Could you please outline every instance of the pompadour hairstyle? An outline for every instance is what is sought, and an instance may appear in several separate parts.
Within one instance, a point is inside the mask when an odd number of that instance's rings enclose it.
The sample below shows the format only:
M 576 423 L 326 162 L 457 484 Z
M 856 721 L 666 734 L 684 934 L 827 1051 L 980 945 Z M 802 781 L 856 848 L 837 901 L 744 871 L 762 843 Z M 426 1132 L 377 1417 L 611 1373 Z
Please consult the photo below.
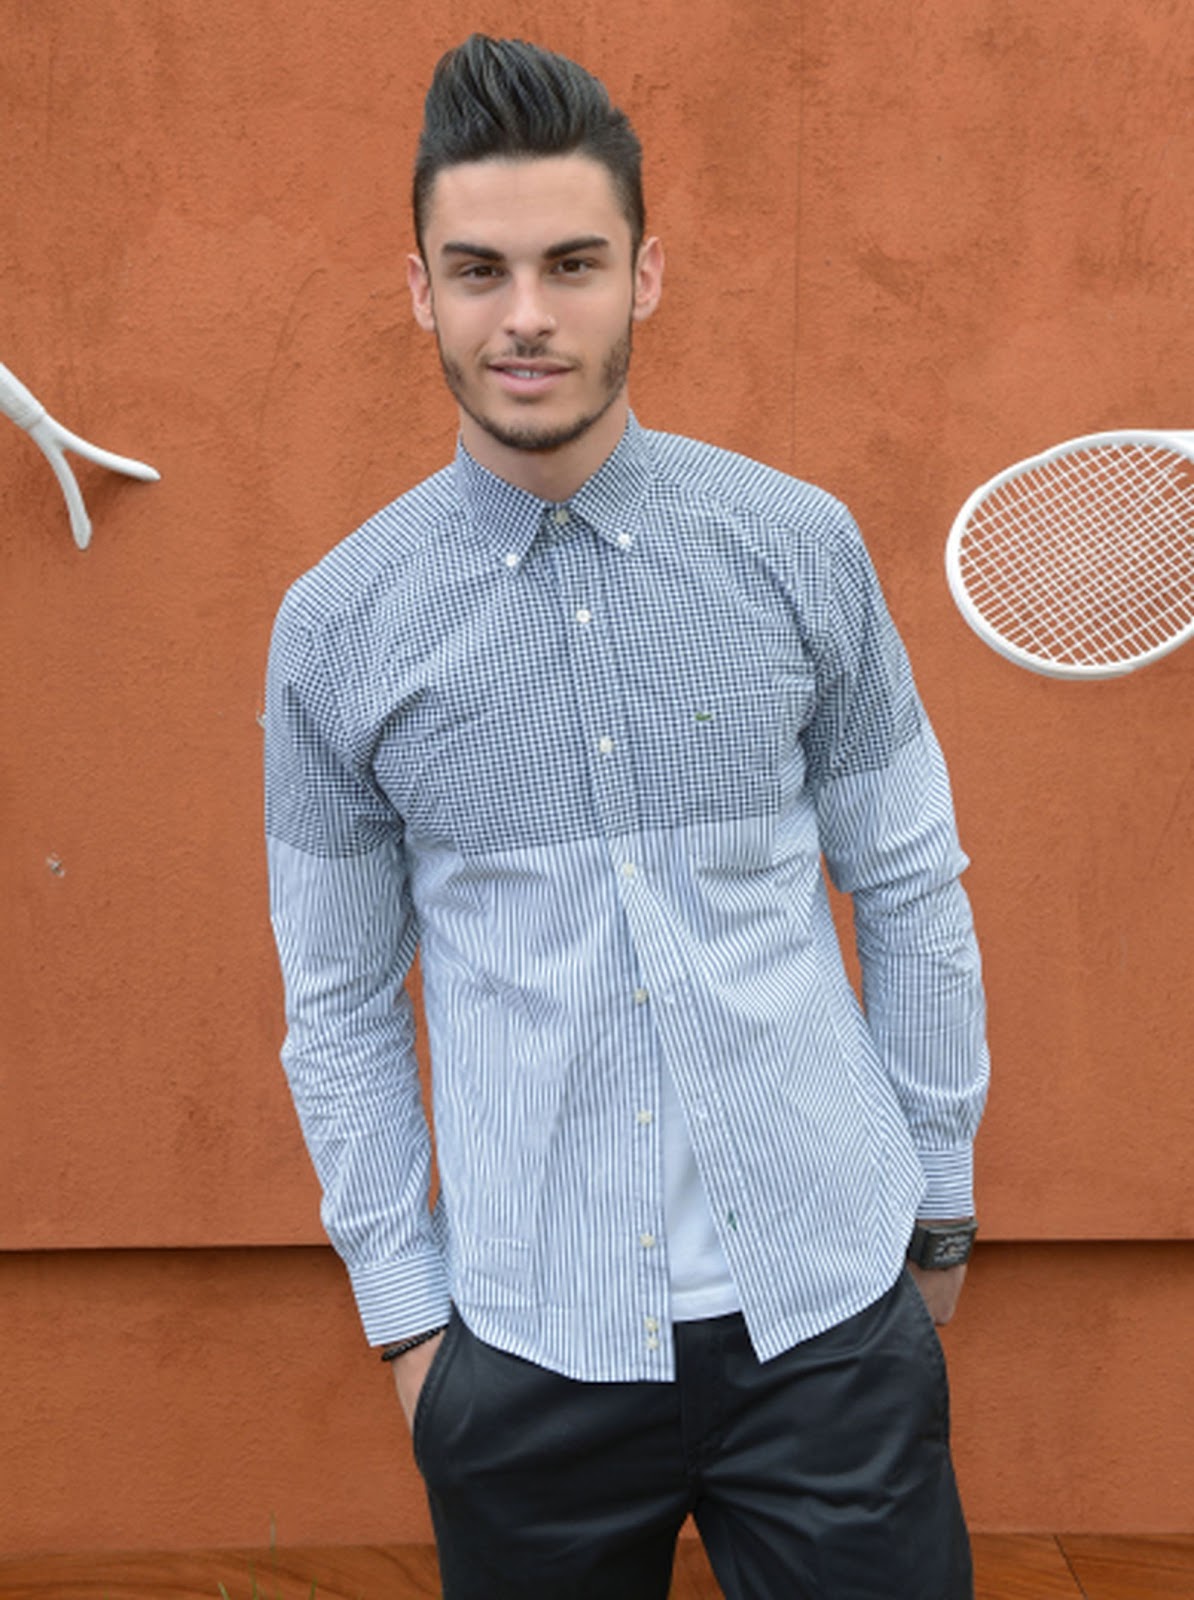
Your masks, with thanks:
M 513 159 L 581 153 L 601 162 L 608 170 L 630 228 L 635 256 L 645 230 L 641 146 L 627 116 L 615 107 L 601 82 L 573 61 L 526 42 L 475 34 L 439 59 L 425 100 L 424 120 L 414 168 L 413 207 L 416 236 L 421 254 L 430 195 L 438 172 L 451 165 L 500 158 Z

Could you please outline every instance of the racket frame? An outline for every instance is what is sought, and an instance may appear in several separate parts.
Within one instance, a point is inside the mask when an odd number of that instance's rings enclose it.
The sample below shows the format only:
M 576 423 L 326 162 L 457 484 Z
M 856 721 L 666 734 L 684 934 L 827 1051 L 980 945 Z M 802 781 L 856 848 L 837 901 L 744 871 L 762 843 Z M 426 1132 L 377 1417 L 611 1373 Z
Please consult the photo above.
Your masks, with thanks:
M 1105 431 L 1072 438 L 1020 460 L 993 476 L 970 494 L 955 517 L 945 547 L 946 576 L 954 602 L 965 621 L 986 644 L 1004 658 L 1039 675 L 1068 679 L 1098 679 L 1126 675 L 1173 651 L 1194 636 L 1194 618 L 1174 636 L 1123 661 L 1089 664 L 1052 662 L 1007 640 L 984 618 L 971 599 L 961 568 L 961 545 L 971 517 L 977 506 L 1002 486 L 1077 450 L 1105 446 L 1145 444 L 1174 450 L 1186 456 L 1194 470 L 1194 430 L 1125 429 Z

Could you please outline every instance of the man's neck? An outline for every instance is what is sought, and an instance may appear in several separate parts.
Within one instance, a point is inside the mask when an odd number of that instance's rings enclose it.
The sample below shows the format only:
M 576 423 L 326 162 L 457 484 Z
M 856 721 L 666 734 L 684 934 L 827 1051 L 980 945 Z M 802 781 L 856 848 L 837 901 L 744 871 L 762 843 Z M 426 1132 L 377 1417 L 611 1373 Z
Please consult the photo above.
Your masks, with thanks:
M 472 458 L 495 475 L 542 500 L 558 503 L 568 499 L 593 476 L 615 450 L 624 433 L 629 413 L 629 402 L 624 392 L 595 423 L 576 439 L 558 449 L 546 451 L 521 450 L 501 444 L 462 411 L 460 419 L 462 441 Z

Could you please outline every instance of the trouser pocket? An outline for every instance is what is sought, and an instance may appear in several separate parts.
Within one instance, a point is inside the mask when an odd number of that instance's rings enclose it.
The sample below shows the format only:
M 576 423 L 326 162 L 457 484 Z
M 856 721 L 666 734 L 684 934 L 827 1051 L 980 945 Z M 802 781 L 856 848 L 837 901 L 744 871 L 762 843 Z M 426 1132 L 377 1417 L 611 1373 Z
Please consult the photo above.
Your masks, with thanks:
M 458 1314 L 453 1307 L 448 1325 L 426 1375 L 418 1397 L 412 1422 L 412 1447 L 416 1463 L 423 1471 L 423 1448 L 428 1429 L 428 1423 L 446 1379 L 451 1360 L 458 1343 L 461 1324 Z

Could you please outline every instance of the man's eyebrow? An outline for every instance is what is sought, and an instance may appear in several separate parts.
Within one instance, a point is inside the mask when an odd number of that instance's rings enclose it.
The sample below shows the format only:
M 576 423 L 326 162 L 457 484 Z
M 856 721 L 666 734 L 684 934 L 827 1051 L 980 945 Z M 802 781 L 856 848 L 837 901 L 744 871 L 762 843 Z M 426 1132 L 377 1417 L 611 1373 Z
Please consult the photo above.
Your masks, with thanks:
M 546 259 L 554 259 L 587 251 L 601 250 L 609 247 L 610 242 L 608 238 L 598 235 L 586 235 L 564 241 L 548 248 L 544 253 Z
M 486 261 L 498 262 L 503 259 L 503 253 L 491 247 L 464 241 L 448 241 L 441 248 L 441 254 L 466 256 Z

